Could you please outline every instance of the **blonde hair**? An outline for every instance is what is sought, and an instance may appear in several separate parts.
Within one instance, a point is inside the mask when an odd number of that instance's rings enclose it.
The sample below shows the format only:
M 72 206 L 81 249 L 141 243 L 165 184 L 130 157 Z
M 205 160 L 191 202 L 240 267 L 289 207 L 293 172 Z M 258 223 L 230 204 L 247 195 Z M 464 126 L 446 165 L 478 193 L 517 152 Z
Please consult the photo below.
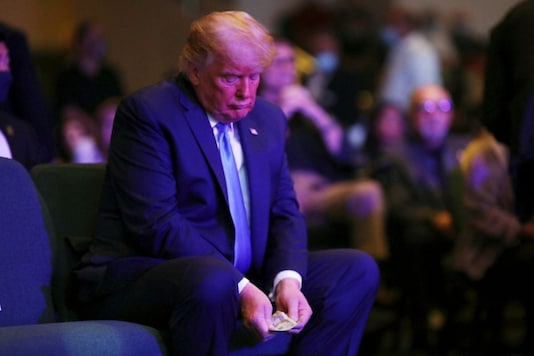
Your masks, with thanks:
M 255 57 L 258 65 L 264 68 L 270 64 L 275 54 L 274 42 L 267 29 L 246 12 L 240 11 L 225 11 L 223 12 L 213 12 L 193 22 L 179 61 L 180 70 L 188 74 L 191 66 L 204 67 L 215 59 L 236 62 L 240 52 L 245 51 Z

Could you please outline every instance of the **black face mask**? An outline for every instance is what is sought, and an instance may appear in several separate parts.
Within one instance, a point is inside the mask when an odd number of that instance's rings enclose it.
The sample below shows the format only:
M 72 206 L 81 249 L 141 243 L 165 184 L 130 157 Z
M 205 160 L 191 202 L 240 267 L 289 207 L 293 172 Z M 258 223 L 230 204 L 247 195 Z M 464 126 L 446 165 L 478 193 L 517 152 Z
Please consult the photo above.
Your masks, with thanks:
M 13 79 L 12 75 L 10 71 L 4 71 L 0 72 L 0 104 L 6 102 L 10 87 Z

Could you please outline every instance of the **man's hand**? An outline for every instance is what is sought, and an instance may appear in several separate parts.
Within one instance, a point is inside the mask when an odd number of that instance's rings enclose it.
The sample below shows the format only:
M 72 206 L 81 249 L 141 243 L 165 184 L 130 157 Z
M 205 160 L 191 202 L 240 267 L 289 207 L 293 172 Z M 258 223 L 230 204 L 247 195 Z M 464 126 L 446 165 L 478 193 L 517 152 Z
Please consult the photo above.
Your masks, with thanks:
M 279 282 L 276 289 L 276 303 L 277 309 L 286 313 L 293 320 L 297 321 L 297 325 L 288 331 L 289 333 L 296 334 L 302 331 L 302 330 L 309 320 L 312 314 L 312 310 L 305 297 L 300 290 L 298 281 L 291 278 L 286 278 Z
M 240 297 L 241 310 L 244 326 L 248 329 L 261 340 L 266 341 L 275 335 L 269 332 L 272 328 L 272 306 L 268 297 L 259 289 L 251 283 L 248 283 L 242 291 Z

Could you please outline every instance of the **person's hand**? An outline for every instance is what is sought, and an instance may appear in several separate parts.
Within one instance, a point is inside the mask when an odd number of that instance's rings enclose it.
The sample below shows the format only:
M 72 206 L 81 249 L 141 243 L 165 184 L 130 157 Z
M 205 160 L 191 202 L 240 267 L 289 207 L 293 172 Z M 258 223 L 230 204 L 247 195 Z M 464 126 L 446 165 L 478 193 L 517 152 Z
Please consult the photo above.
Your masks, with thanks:
M 275 336 L 270 331 L 272 328 L 272 304 L 268 297 L 259 289 L 251 283 L 248 283 L 242 291 L 240 295 L 240 299 L 242 318 L 244 326 L 254 334 L 260 340 L 266 341 Z
M 280 95 L 280 106 L 288 118 L 290 118 L 297 112 L 301 112 L 307 115 L 307 112 L 311 106 L 315 106 L 317 105 L 314 101 L 311 95 L 308 90 L 304 87 L 300 85 L 294 85 L 286 86 L 282 91 Z
M 312 310 L 303 294 L 300 290 L 298 281 L 291 278 L 287 278 L 280 281 L 277 286 L 276 293 L 276 303 L 277 309 L 286 313 L 293 320 L 297 321 L 297 325 L 287 332 L 294 334 L 300 333 L 310 319 L 312 314 Z

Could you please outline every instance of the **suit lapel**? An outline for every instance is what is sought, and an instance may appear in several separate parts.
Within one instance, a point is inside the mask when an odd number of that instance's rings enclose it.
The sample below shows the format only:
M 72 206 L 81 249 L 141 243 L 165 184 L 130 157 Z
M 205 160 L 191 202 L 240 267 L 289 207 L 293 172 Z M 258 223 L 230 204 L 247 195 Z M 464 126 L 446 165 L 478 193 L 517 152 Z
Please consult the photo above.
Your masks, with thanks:
M 250 223 L 252 241 L 253 261 L 262 261 L 264 241 L 260 241 L 260 236 L 266 236 L 267 223 L 263 217 L 268 216 L 268 211 L 270 191 L 270 184 L 269 180 L 270 174 L 269 169 L 268 158 L 265 149 L 265 141 L 268 137 L 267 133 L 260 130 L 253 115 L 251 114 L 238 123 L 238 128 L 246 166 L 247 170 L 250 204 L 251 224 Z
M 220 159 L 219 151 L 207 116 L 205 112 L 196 100 L 194 94 L 190 88 L 184 87 L 179 81 L 178 85 L 184 90 L 180 92 L 180 104 L 184 107 L 185 117 L 199 148 L 203 154 L 207 163 L 210 167 L 227 202 L 228 200 L 225 184 L 224 173 Z

